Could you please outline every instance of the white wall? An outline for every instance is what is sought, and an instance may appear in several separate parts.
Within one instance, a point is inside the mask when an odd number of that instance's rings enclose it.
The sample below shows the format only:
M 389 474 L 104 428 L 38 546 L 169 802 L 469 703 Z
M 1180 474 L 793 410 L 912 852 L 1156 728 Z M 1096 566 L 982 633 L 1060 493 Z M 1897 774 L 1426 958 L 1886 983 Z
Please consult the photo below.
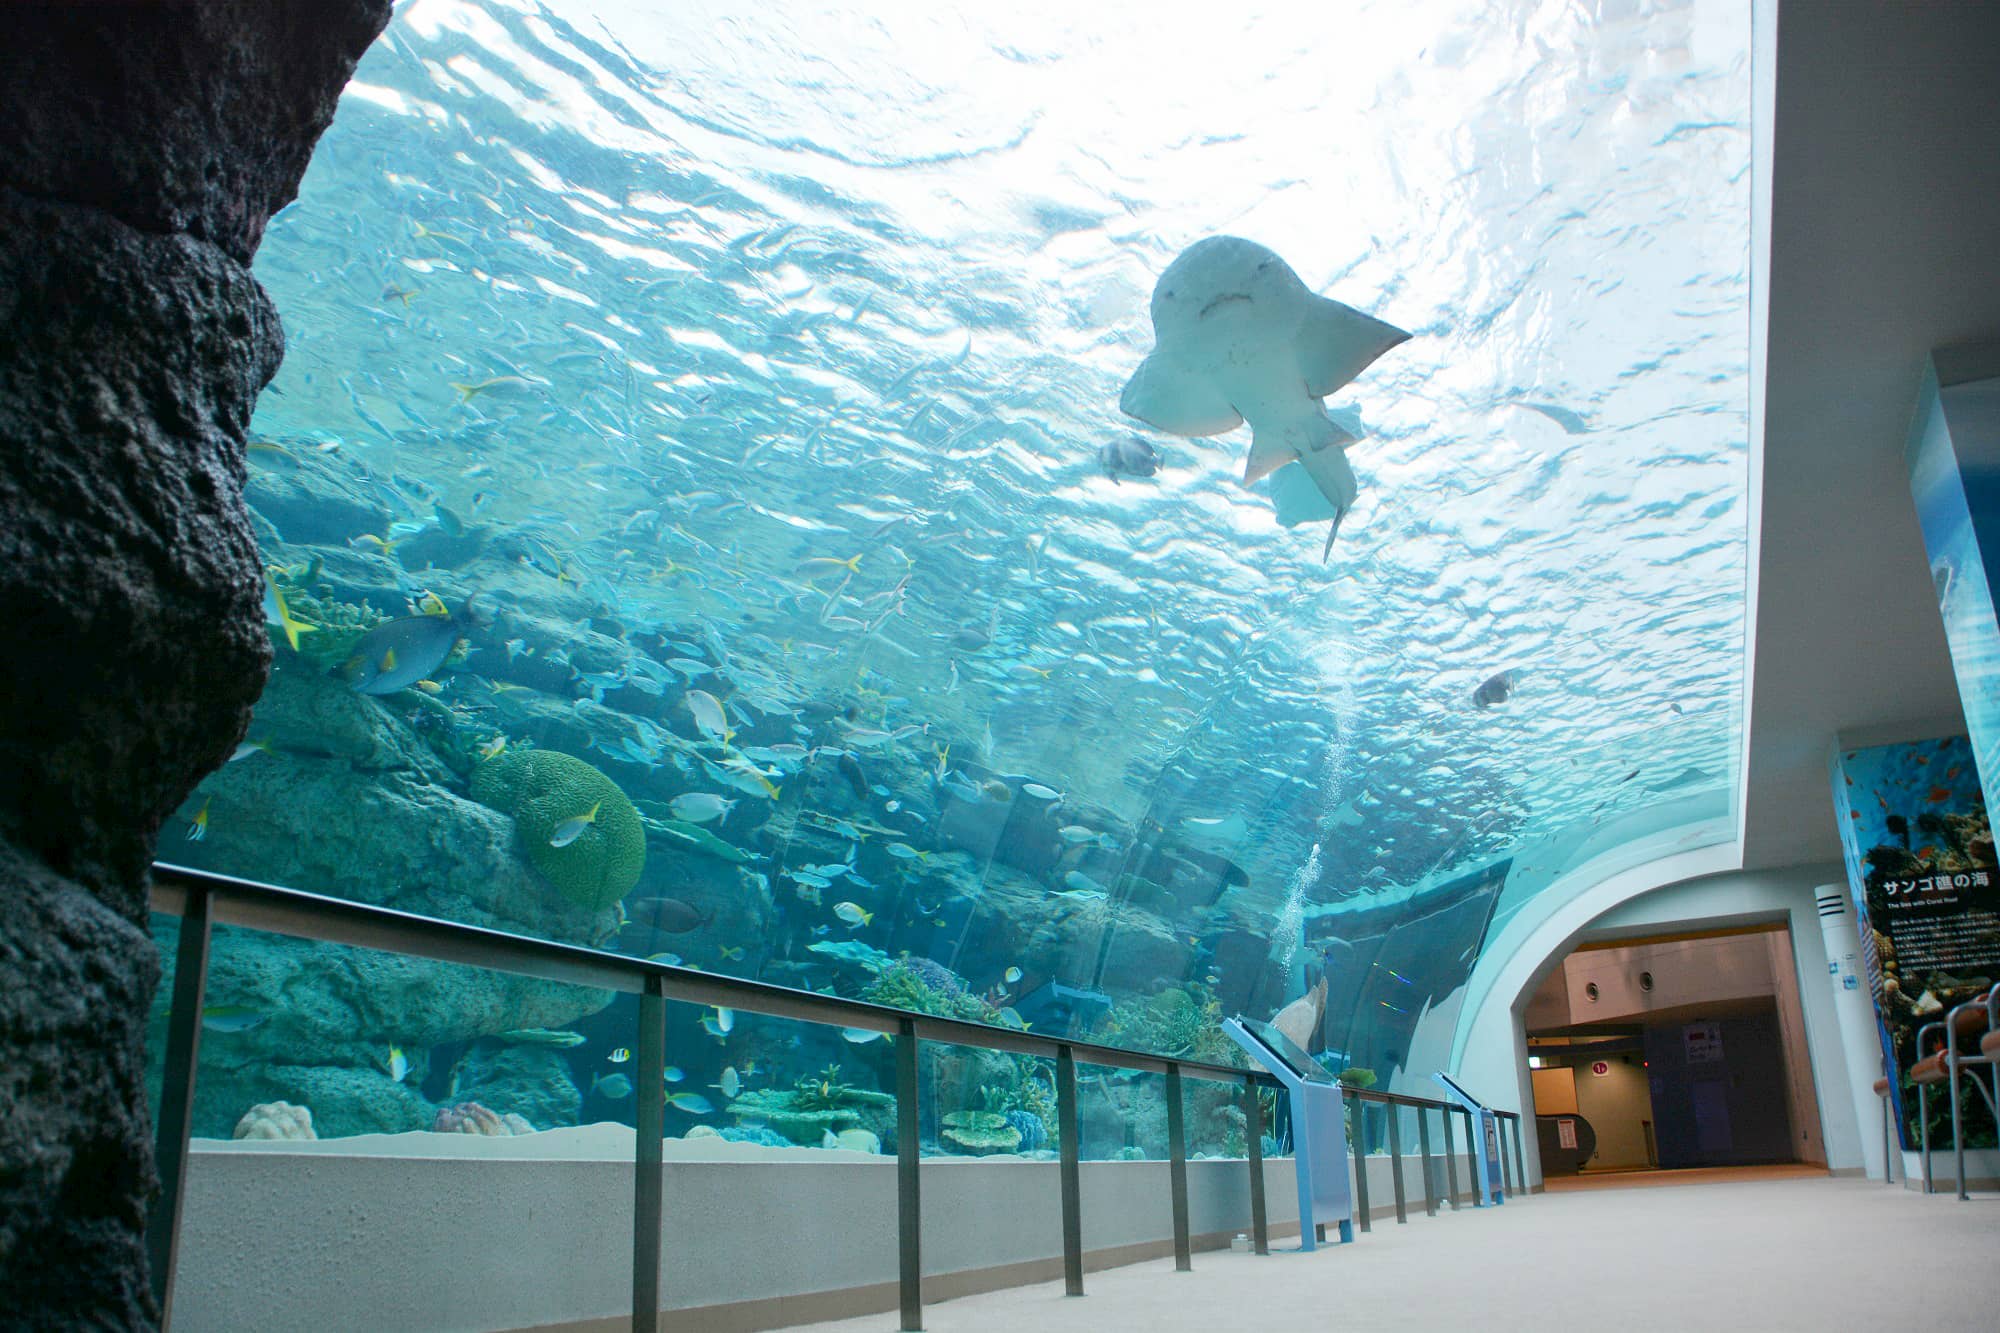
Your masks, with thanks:
M 1805 1047 L 1811 1062 L 1811 1092 L 1818 1109 L 1826 1162 L 1834 1169 L 1859 1169 L 1863 1159 L 1850 1078 L 1833 1004 L 1816 903 L 1815 886 L 1843 878 L 1841 867 L 1820 865 L 1709 874 L 1660 887 L 1648 882 L 1645 868 L 1610 877 L 1551 911 L 1538 923 L 1480 962 L 1489 971 L 1484 1002 L 1466 1014 L 1458 1035 L 1458 1075 L 1470 1090 L 1504 1109 L 1531 1105 L 1522 1014 L 1537 987 L 1579 943 L 1711 927 L 1781 922 L 1790 929 L 1793 970 L 1802 981 L 1799 996 Z M 1541 1179 L 1535 1135 L 1523 1134 L 1531 1181 Z M 1864 1084 L 1876 1075 L 1864 1070 Z

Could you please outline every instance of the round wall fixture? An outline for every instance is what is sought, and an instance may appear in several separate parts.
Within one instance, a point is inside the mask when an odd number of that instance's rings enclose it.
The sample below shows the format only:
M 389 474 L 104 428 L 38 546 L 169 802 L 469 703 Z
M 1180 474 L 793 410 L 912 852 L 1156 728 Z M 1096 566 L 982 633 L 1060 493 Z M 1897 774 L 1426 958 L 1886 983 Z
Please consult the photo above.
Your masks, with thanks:
M 1642 991 L 1649 992 L 1653 990 L 1654 986 L 1654 979 L 1650 971 L 1642 971 L 1639 978 L 1639 983 Z
M 1599 988 L 1596 982 L 1588 982 L 1584 988 L 1586 997 L 1590 1002 L 1595 1003 L 1599 997 Z

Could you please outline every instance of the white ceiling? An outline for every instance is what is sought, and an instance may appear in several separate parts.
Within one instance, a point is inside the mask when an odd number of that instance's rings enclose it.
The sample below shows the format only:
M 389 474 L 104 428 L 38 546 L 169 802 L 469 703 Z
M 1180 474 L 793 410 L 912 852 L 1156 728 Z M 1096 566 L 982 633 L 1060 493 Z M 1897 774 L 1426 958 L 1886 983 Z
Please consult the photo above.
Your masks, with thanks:
M 1912 736 L 1929 733 L 1929 719 L 1958 717 L 1959 703 L 1901 456 L 1924 359 L 1933 346 L 2000 339 L 2000 4 L 1970 0 L 1909 5 L 1871 0 L 1787 0 L 1777 11 L 1775 110 L 1770 148 L 1769 264 L 1760 276 L 1767 309 L 1761 510 L 1744 825 L 1744 864 L 1754 867 L 1836 859 L 1839 849 L 1826 760 L 1835 733 L 1910 725 Z

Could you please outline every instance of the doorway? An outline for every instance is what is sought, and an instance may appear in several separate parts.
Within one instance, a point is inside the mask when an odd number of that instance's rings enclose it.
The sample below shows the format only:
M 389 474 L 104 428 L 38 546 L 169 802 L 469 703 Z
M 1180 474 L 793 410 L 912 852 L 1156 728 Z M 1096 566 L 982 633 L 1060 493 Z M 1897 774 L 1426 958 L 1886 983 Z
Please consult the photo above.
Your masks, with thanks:
M 1543 1171 L 1546 1178 L 1619 1172 L 1674 1171 L 1824 1162 L 1789 931 L 1775 925 L 1592 943 L 1576 949 L 1552 971 L 1528 1002 L 1525 1021 Z

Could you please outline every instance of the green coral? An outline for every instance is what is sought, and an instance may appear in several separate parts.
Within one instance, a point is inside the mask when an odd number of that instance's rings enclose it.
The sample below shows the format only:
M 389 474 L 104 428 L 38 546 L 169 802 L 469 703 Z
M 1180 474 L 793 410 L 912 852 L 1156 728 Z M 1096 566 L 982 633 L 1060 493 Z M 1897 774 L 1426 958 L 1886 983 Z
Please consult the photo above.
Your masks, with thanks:
M 472 798 L 513 817 L 532 863 L 563 896 L 588 909 L 602 909 L 617 903 L 636 885 L 645 864 L 645 832 L 633 803 L 612 780 L 581 759 L 552 750 L 509 751 L 481 764 L 471 775 Z M 574 840 L 559 848 L 550 844 L 558 826 L 596 807 L 596 816 Z
M 887 1094 L 856 1089 L 842 1082 L 840 1066 L 832 1065 L 818 1075 L 799 1079 L 792 1090 L 767 1089 L 742 1093 L 728 1105 L 729 1113 L 744 1125 L 760 1123 L 793 1142 L 805 1146 L 820 1147 L 829 1133 L 837 1137 L 861 1125 L 864 1118 L 881 1124 L 896 1100 Z
M 1017 1020 L 1010 1020 L 1000 1008 L 963 989 L 950 989 L 934 984 L 923 975 L 921 964 L 904 959 L 886 967 L 863 989 L 862 999 L 912 1012 L 1018 1028 L 1024 1026 Z
M 942 1139 L 972 1155 L 1011 1152 L 1021 1145 L 1021 1133 L 998 1112 L 969 1110 L 950 1113 L 943 1117 Z
M 308 592 L 314 579 L 305 566 L 270 568 L 268 576 L 284 597 L 292 618 L 311 629 L 299 633 L 298 655 L 323 673 L 336 670 L 353 658 L 363 637 L 371 630 L 390 618 L 368 606 Z M 281 628 L 269 626 L 274 646 L 287 643 Z
M 1343 1070 L 1337 1075 L 1338 1081 L 1347 1088 L 1358 1090 L 1372 1088 L 1377 1082 L 1377 1075 L 1372 1069 L 1364 1067 L 1351 1067 Z
M 1222 1009 L 1214 993 L 1198 982 L 1168 989 L 1147 998 L 1124 1001 L 1108 1010 L 1095 1028 L 1095 1038 L 1103 1043 L 1138 1049 L 1162 1056 L 1224 1064 L 1240 1064 L 1238 1049 L 1221 1030 Z

